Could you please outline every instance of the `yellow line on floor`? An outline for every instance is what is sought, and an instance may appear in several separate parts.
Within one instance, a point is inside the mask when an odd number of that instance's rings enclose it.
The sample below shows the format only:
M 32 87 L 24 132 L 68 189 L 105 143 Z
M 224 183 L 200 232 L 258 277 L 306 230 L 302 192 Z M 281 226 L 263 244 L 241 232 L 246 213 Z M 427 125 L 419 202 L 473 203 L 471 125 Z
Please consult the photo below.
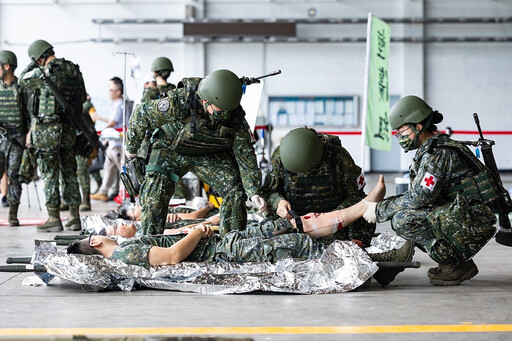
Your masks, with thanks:
M 398 325 L 376 326 L 330 326 L 264 327 L 165 327 L 123 328 L 0 328 L 0 336 L 45 336 L 52 335 L 56 336 L 61 335 L 206 335 L 238 335 L 265 334 L 378 334 L 401 333 L 447 333 L 500 332 L 512 332 L 512 324 L 491 324 L 481 325 L 464 324 L 460 325 Z

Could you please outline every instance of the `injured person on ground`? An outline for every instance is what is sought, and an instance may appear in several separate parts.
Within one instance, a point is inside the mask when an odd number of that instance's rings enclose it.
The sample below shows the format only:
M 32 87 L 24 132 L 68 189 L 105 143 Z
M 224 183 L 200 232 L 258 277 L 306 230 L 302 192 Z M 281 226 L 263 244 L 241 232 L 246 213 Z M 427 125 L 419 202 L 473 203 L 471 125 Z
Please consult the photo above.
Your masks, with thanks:
M 364 202 L 362 201 L 348 208 L 327 213 L 310 213 L 294 219 L 280 218 L 274 221 L 264 221 L 243 231 L 231 231 L 222 237 L 213 233 L 210 225 L 200 224 L 190 228 L 187 234 L 148 236 L 130 239 L 121 243 L 106 236 L 91 234 L 89 238 L 71 244 L 68 248 L 68 253 L 89 255 L 98 254 L 108 258 L 120 260 L 127 264 L 137 265 L 145 267 L 176 264 L 185 261 L 208 261 L 247 262 L 275 262 L 283 258 L 312 259 L 320 257 L 326 246 L 314 239 L 330 235 L 347 226 L 357 219 L 361 218 L 368 208 L 367 202 L 376 202 L 382 200 L 385 194 L 385 185 L 382 175 L 376 186 L 367 196 Z M 403 256 L 402 261 L 410 261 L 414 251 L 414 244 L 407 242 L 401 249 Z M 276 230 L 291 229 L 301 233 L 293 233 L 274 235 Z M 134 229 L 131 225 L 122 225 L 116 229 Z M 298 225 L 302 225 L 301 232 Z

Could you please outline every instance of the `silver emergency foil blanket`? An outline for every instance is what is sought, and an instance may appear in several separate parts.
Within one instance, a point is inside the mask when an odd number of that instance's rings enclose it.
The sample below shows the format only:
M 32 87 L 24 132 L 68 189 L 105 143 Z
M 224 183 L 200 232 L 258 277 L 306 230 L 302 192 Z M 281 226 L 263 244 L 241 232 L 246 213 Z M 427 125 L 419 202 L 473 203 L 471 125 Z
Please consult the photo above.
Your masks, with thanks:
M 157 289 L 193 292 L 212 295 L 266 291 L 306 294 L 337 293 L 350 291 L 360 286 L 378 270 L 377 266 L 364 251 L 353 242 L 345 241 L 336 241 L 326 249 L 320 259 L 300 261 L 291 259 L 285 259 L 274 264 L 268 263 L 207 263 L 183 262 L 173 266 L 154 267 L 150 269 L 126 264 L 100 256 L 68 255 L 65 250 L 50 243 L 41 243 L 36 250 L 33 263 L 44 265 L 49 273 L 39 276 L 47 283 L 52 279 L 48 274 L 82 284 L 85 291 L 100 291 L 114 289 L 126 291 L 134 290 L 138 286 Z
M 136 222 L 129 220 L 122 219 L 118 218 L 119 219 L 113 219 L 97 214 L 94 215 L 80 216 L 81 222 L 82 230 L 86 231 L 88 235 L 93 232 L 99 233 L 104 227 L 105 229 L 109 226 L 122 223 L 126 224 L 135 223 L 137 228 L 140 222 Z
M 376 237 L 372 238 L 371 246 L 365 249 L 369 254 L 373 254 L 385 252 L 396 249 L 400 248 L 406 241 L 405 239 L 391 232 L 387 231 L 382 233 Z

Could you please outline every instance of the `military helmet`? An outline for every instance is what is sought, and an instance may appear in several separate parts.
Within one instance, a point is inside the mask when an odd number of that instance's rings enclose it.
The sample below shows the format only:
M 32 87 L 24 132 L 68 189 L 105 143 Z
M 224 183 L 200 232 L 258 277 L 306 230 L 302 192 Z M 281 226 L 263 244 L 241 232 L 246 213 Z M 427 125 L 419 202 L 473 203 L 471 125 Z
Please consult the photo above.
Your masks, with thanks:
M 406 96 L 397 101 L 390 109 L 389 118 L 390 124 L 392 129 L 396 130 L 404 124 L 410 123 L 415 124 L 419 123 L 423 121 L 427 118 L 432 115 L 433 111 L 431 107 L 424 101 L 420 98 L 416 96 L 410 95 L 411 96 Z
M 171 61 L 166 57 L 157 57 L 152 63 L 151 67 L 151 71 L 155 72 L 162 71 L 174 71 L 173 65 Z
M 17 65 L 17 58 L 15 54 L 11 51 L 7 50 L 1 50 L 0 53 L 0 64 L 8 64 L 14 66 L 16 69 Z
M 36 40 L 29 46 L 28 50 L 28 54 L 31 59 L 33 58 L 37 60 L 44 56 L 46 52 L 50 51 L 48 50 L 53 50 L 53 46 L 46 41 L 44 40 Z
M 199 96 L 203 99 L 223 110 L 231 111 L 237 108 L 240 103 L 243 92 L 242 89 L 242 83 L 236 74 L 228 70 L 223 69 L 217 70 L 209 74 L 200 82 L 198 92 Z
M 300 173 L 308 171 L 316 165 L 322 159 L 323 149 L 322 143 L 318 135 L 310 129 L 304 128 L 296 128 L 285 135 L 280 144 L 280 155 L 283 166 L 288 170 L 295 173 Z

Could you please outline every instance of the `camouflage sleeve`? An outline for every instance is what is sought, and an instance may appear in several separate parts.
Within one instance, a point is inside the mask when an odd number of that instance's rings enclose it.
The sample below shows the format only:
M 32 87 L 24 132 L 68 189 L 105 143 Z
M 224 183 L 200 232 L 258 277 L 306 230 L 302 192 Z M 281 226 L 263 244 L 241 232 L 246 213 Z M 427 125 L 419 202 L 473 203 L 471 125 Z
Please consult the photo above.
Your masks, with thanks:
M 173 115 L 174 107 L 167 97 L 159 100 L 151 100 L 136 106 L 133 111 L 129 121 L 126 139 L 126 149 L 131 154 L 136 154 L 143 141 L 147 130 L 153 130 L 169 122 L 170 117 Z
M 449 175 L 454 163 L 459 162 L 457 152 L 446 148 L 437 148 L 432 154 L 426 153 L 419 162 L 417 174 L 411 182 L 408 191 L 401 195 L 389 198 L 377 204 L 376 210 L 377 222 L 383 222 L 389 220 L 398 212 L 405 209 L 415 209 L 427 207 L 435 202 L 444 186 L 450 179 Z
M 22 72 L 20 75 L 19 79 L 19 83 L 22 87 L 35 88 L 39 87 L 43 85 L 43 81 L 39 78 L 41 75 L 41 71 L 32 63 L 30 63 Z
M 154 99 L 158 99 L 160 93 L 157 88 L 145 88 L 142 95 L 141 99 L 141 103 Z
M 361 168 L 355 164 L 355 163 L 349 152 L 344 148 L 342 147 L 337 161 L 341 166 L 341 179 L 343 188 L 344 198 L 340 203 L 337 208 L 338 209 L 345 208 L 355 203 L 364 198 L 365 195 L 364 190 L 364 184 L 359 185 L 358 182 L 360 178 L 361 172 Z
M 263 193 L 269 205 L 269 209 L 272 211 L 276 211 L 280 201 L 285 199 L 283 195 L 284 187 L 284 180 L 280 172 L 281 166 L 282 166 L 279 151 L 279 145 L 274 151 L 272 155 L 270 163 L 269 172 L 265 179 L 265 183 L 263 187 Z
M 258 168 L 254 146 L 254 139 L 247 122 L 244 118 L 243 121 L 239 126 L 235 132 L 233 142 L 233 152 L 239 167 L 242 183 L 245 190 L 249 198 L 259 193 L 259 189 L 261 185 L 261 172 Z

